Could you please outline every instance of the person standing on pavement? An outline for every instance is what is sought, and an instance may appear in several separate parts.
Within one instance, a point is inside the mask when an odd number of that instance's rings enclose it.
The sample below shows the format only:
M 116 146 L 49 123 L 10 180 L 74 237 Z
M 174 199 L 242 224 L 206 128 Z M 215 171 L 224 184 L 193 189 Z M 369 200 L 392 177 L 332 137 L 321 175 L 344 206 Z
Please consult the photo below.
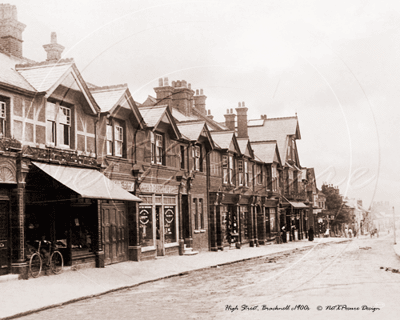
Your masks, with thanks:
M 285 244 L 286 242 L 286 229 L 285 224 L 281 229 L 282 232 L 281 233 L 282 240 Z
M 313 228 L 311 225 L 308 231 L 308 239 L 309 241 L 313 241 L 314 239 L 314 233 Z
M 351 228 L 350 227 L 348 233 L 349 231 L 349 237 L 352 238 L 353 237 L 353 233 Z

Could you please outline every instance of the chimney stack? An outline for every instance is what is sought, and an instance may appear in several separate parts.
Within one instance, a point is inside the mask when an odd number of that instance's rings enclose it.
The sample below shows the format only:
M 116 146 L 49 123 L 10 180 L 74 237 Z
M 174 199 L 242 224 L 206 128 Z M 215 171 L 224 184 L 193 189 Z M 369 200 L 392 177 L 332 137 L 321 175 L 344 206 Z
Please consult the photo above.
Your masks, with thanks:
M 43 45 L 43 47 L 47 53 L 47 57 L 46 61 L 56 62 L 61 59 L 61 55 L 65 47 L 57 43 L 57 36 L 56 32 L 52 32 L 51 35 L 51 43 L 49 44 Z
M 225 119 L 225 126 L 230 130 L 235 130 L 235 122 L 236 114 L 233 113 L 232 110 L 227 109 L 227 113 L 224 115 Z
M 211 114 L 211 110 L 209 109 L 207 113 L 207 118 L 208 118 L 212 120 L 213 120 L 214 116 L 212 115 Z
M 247 110 L 248 110 L 245 106 L 245 102 L 242 102 L 242 105 L 239 101 L 238 108 L 237 107 L 236 110 L 238 119 L 237 120 L 237 129 L 238 127 L 237 136 L 239 138 L 248 138 L 247 116 Z
M 172 101 L 172 97 L 173 87 L 169 86 L 169 82 L 167 77 L 163 78 L 159 78 L 159 86 L 154 88 L 154 90 L 156 93 L 157 105 L 168 105 L 170 109 L 171 112 L 172 110 L 172 105 L 171 107 Z
M 203 115 L 207 115 L 206 107 L 206 103 L 205 102 L 207 97 L 203 94 L 203 89 L 200 89 L 200 93 L 199 90 L 196 90 L 196 95 L 192 98 L 194 98 L 194 104 L 196 109 Z
M 8 52 L 12 55 L 19 58 L 23 58 L 22 49 L 22 33 L 27 25 L 17 21 L 17 9 L 15 5 L 5 4 L 0 4 L 0 45 Z

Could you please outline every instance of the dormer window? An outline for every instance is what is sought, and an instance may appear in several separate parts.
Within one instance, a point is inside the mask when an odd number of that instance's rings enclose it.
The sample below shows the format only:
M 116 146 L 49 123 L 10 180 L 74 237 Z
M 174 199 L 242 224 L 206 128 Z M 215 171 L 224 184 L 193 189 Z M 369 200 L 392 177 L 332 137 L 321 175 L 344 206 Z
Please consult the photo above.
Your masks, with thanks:
M 116 125 L 115 128 L 115 156 L 119 156 L 122 157 L 123 147 L 123 127 Z
M 65 146 L 70 146 L 70 142 L 71 128 L 70 130 L 71 124 L 71 109 L 63 106 L 60 106 L 59 117 L 59 121 L 61 128 L 60 135 L 61 133 L 61 143 Z
M 203 171 L 202 168 L 202 161 L 201 146 L 193 146 L 192 153 L 193 151 L 192 157 L 193 155 L 194 169 L 196 171 Z
M 107 155 L 112 155 L 113 151 L 113 127 L 110 121 L 106 126 L 106 143 Z
M 151 132 L 151 150 L 152 154 L 151 158 L 151 162 L 157 164 L 163 164 L 164 146 L 164 139 L 163 135 L 156 133 Z
M 108 119 L 106 125 L 106 149 L 107 155 L 111 155 L 119 157 L 124 157 L 124 129 L 123 122 L 119 120 L 115 119 Z
M 6 103 L 2 101 L 0 101 L 0 137 L 4 137 L 6 134 Z
M 46 106 L 46 139 L 47 143 L 51 146 L 58 146 L 71 148 L 72 122 L 72 112 L 71 108 L 57 103 L 48 102 Z
M 238 166 L 239 182 L 239 186 L 243 186 L 244 180 L 244 173 L 243 164 L 243 160 L 238 160 Z

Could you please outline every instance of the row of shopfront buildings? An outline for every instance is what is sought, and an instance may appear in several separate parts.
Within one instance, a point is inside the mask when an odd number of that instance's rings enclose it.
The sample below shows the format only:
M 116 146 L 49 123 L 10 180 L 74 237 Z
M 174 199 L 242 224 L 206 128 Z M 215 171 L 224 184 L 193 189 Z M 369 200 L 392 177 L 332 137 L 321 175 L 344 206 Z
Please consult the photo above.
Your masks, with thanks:
M 242 101 L 234 111 L 228 108 L 224 123 L 217 123 L 206 109 L 206 97 L 202 90 L 193 90 L 186 81 L 170 81 L 163 77 L 154 89 L 155 94 L 142 103 L 135 102 L 127 85 L 98 86 L 85 82 L 72 59 L 60 59 L 63 49 L 53 32 L 50 44 L 43 46 L 47 53 L 47 61 L 35 62 L 22 57 L 22 32 L 25 26 L 17 20 L 15 6 L 0 4 L 0 274 L 19 273 L 26 277 L 28 248 L 35 240 L 45 238 L 55 243 L 63 254 L 66 265 L 82 265 L 98 267 L 129 260 L 138 261 L 171 254 L 183 254 L 193 251 L 216 251 L 245 246 L 259 246 L 274 240 L 285 226 L 288 242 L 304 238 L 310 226 L 316 225 L 317 193 L 314 169 L 300 166 L 296 143 L 301 136 L 297 117 L 247 119 L 247 108 Z

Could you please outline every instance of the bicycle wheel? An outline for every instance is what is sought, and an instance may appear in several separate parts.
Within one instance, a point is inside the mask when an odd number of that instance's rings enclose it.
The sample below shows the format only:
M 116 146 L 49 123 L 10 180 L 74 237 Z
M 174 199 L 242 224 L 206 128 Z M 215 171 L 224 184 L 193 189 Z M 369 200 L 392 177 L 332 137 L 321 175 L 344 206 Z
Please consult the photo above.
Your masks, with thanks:
M 55 274 L 60 274 L 63 268 L 63 259 L 62 254 L 58 251 L 54 251 L 51 256 L 50 263 L 50 267 L 52 271 Z
M 39 253 L 36 252 L 31 256 L 29 264 L 29 271 L 30 275 L 34 278 L 36 278 L 40 275 L 42 267 L 42 260 Z

